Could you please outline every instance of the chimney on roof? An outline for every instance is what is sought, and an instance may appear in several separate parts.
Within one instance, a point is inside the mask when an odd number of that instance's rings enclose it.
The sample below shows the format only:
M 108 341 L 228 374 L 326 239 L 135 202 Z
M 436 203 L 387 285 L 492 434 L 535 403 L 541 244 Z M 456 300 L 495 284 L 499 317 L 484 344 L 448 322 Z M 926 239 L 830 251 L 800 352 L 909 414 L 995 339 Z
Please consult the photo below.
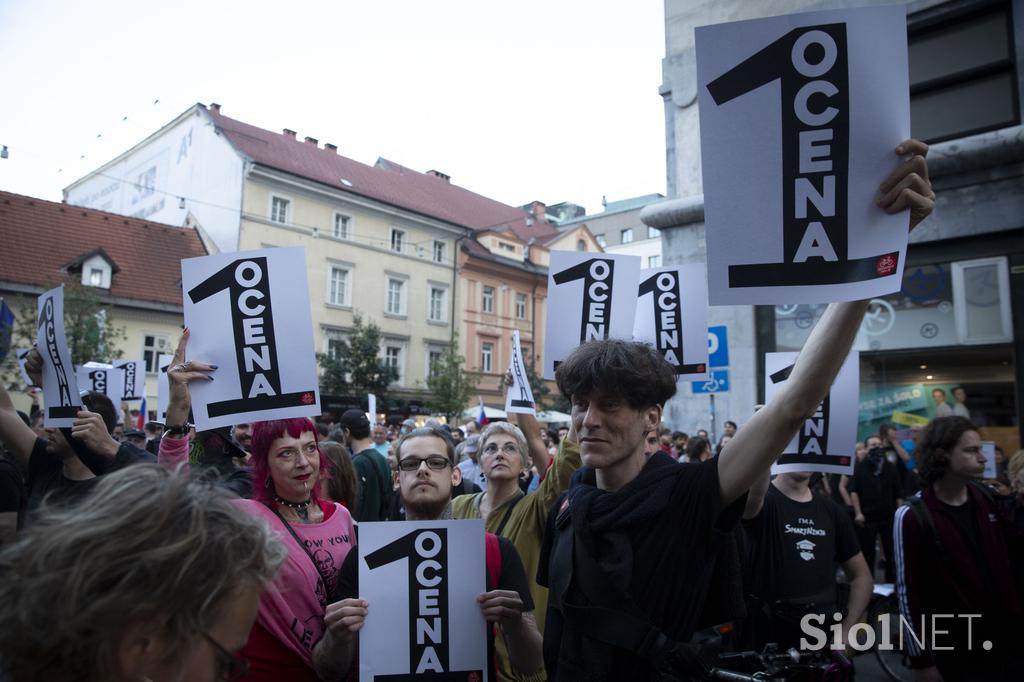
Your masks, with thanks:
M 324 149 L 327 150 L 337 152 L 338 147 L 335 144 L 331 143 L 324 143 Z
M 546 205 L 540 201 L 532 201 L 530 207 L 530 211 L 537 222 L 540 223 L 546 222 Z
M 318 139 L 308 136 L 307 135 L 304 139 L 305 143 L 313 146 L 316 147 L 318 146 Z
M 441 172 L 437 170 L 427 170 L 426 174 L 436 177 L 450 184 L 450 175 Z
M 218 103 L 210 103 L 209 107 L 207 107 L 215 113 L 220 114 L 221 105 Z
M 282 132 L 284 136 L 289 137 L 293 139 L 296 139 L 296 131 L 290 129 L 284 128 Z

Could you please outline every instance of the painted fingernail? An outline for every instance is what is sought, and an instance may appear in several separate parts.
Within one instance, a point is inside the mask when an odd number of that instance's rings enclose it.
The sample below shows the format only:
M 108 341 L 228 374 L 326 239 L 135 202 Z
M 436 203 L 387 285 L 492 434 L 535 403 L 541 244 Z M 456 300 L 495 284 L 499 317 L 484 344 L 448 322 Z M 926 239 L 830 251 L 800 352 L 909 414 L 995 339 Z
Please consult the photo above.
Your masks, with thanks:
M 209 381 L 213 382 L 214 381 L 214 377 L 208 375 L 208 377 Z
M 218 369 L 218 365 L 210 365 L 211 369 L 215 370 Z

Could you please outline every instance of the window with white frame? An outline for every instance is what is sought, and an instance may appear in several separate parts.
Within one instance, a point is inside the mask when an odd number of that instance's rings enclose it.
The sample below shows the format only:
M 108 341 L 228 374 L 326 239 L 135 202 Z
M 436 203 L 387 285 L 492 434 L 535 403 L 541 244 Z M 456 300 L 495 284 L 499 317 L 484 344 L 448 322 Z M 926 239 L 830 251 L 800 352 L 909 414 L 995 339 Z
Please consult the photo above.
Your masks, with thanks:
M 390 245 L 391 250 L 397 253 L 405 253 L 407 247 L 406 232 L 395 227 L 391 228 Z
M 384 351 L 384 364 L 394 369 L 396 374 L 395 384 L 404 384 L 404 345 L 398 342 L 385 340 Z
M 349 240 L 351 239 L 351 217 L 341 213 L 335 212 L 334 215 L 333 236 L 338 239 Z
M 633 242 L 633 228 L 627 228 L 622 230 L 621 231 L 621 243 L 625 244 Z
M 351 272 L 350 268 L 333 264 L 329 266 L 328 275 L 328 281 L 327 302 L 332 305 L 343 306 L 351 306 Z
M 348 334 L 336 329 L 324 328 L 324 351 L 329 357 L 338 358 L 348 339 Z
M 499 241 L 498 244 L 499 250 L 508 251 L 506 252 L 515 253 L 516 249 L 515 245 L 507 242 Z
M 271 201 L 271 221 L 284 224 L 288 223 L 290 219 L 290 200 L 282 197 L 272 196 Z
M 651 239 L 659 237 L 661 233 L 659 229 L 652 227 L 648 226 L 647 231 L 647 239 Z
M 430 285 L 429 289 L 428 312 L 428 319 L 433 322 L 446 322 L 446 307 L 447 288 L 434 285 Z
M 447 245 L 444 241 L 434 240 L 433 243 L 433 261 L 437 263 L 445 263 L 447 256 Z
M 647 268 L 656 268 L 661 266 L 661 255 L 651 255 L 648 258 Z
M 516 319 L 525 320 L 527 313 L 527 298 L 526 294 L 517 292 L 515 296 L 515 313 Z
M 482 309 L 484 313 L 494 313 L 494 288 L 489 286 L 483 286 Z
M 494 344 L 490 342 L 483 342 L 481 348 L 481 371 L 485 373 L 492 373 L 493 369 L 493 364 Z
M 159 370 L 158 363 L 160 354 L 170 354 L 172 351 L 170 347 L 170 341 L 168 335 L 158 334 L 144 334 L 143 339 L 144 343 L 143 348 L 143 358 L 147 373 L 155 373 Z
M 952 263 L 953 300 L 958 340 L 961 344 L 985 344 L 1013 341 L 1008 262 L 1005 257 L 994 257 Z
M 392 277 L 388 277 L 386 287 L 386 303 L 385 312 L 394 315 L 405 315 L 405 297 L 406 283 L 403 279 Z
M 89 285 L 98 287 L 102 286 L 104 277 L 103 276 L 103 270 L 99 268 L 90 268 L 89 273 Z
M 436 347 L 428 347 L 427 352 L 427 357 L 425 377 L 429 378 L 435 375 L 438 366 L 442 359 L 444 353 L 443 349 Z
M 603 248 L 607 247 L 607 242 L 606 238 L 604 234 L 598 234 L 600 235 L 595 235 L 595 239 L 598 244 Z

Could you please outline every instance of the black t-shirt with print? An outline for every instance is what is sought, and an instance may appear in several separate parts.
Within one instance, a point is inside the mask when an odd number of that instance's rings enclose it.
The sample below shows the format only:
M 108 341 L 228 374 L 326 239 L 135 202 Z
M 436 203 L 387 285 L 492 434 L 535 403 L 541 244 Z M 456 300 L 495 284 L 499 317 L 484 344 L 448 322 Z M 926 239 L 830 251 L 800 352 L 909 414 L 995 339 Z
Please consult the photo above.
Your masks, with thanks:
M 498 585 L 492 585 L 489 572 L 485 572 L 486 590 L 506 590 L 518 592 L 522 601 L 524 613 L 534 611 L 534 605 L 522 561 L 514 545 L 506 538 L 497 535 L 498 545 L 501 556 L 501 568 Z M 359 544 L 345 558 L 338 575 L 337 592 L 339 599 L 359 598 Z M 490 670 L 494 671 L 494 628 L 487 627 L 487 659 Z M 457 638 L 459 623 L 453 623 L 453 636 Z
M 836 599 L 835 568 L 860 552 L 853 523 L 845 512 L 829 498 L 819 495 L 806 502 L 793 501 L 773 485 L 769 485 L 762 509 L 757 516 L 743 523 L 748 542 L 748 556 L 746 561 L 751 579 L 750 590 L 760 599 L 769 603 L 778 600 L 802 603 L 834 604 Z

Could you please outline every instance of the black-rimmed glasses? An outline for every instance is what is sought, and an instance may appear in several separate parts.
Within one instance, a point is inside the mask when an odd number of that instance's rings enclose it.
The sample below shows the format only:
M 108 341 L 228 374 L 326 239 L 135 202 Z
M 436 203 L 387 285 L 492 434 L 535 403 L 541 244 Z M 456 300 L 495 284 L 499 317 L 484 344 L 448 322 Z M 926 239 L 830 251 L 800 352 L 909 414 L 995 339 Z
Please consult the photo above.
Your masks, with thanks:
M 425 461 L 428 468 L 432 470 L 439 471 L 443 470 L 452 465 L 448 457 L 436 456 L 432 456 L 425 458 L 407 457 L 402 459 L 398 464 L 398 468 L 402 471 L 407 472 L 417 471 Z

